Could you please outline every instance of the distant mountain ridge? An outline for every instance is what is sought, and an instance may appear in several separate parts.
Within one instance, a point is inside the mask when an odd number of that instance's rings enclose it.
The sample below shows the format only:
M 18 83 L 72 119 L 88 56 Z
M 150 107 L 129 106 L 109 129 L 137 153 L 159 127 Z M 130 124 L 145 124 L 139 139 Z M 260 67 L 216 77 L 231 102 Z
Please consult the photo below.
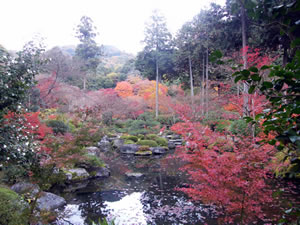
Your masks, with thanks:
M 122 51 L 116 47 L 111 45 L 102 45 L 102 53 L 103 53 L 102 57 L 122 56 L 125 56 L 129 58 L 133 58 L 134 56 L 133 54 L 127 53 L 123 51 Z M 76 55 L 75 54 L 76 45 L 67 45 L 65 46 L 59 46 L 60 49 L 64 52 L 72 56 Z

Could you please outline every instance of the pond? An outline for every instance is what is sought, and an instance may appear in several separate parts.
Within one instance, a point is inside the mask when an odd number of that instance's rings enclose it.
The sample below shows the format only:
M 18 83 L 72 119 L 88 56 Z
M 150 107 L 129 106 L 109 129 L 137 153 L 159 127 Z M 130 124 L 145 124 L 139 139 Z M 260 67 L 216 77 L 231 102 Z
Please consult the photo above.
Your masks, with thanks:
M 182 187 L 188 182 L 184 173 L 179 170 L 182 165 L 181 161 L 170 156 L 174 153 L 171 151 L 166 155 L 142 157 L 115 154 L 110 156 L 102 155 L 111 170 L 111 176 L 107 179 L 91 182 L 85 187 L 71 194 L 65 194 L 68 203 L 64 211 L 64 217 L 57 222 L 57 224 L 72 224 L 76 225 L 91 224 L 93 220 L 97 223 L 99 219 L 106 217 L 110 220 L 114 220 L 116 224 L 171 224 L 217 224 L 214 207 L 190 201 L 186 195 L 175 188 Z M 129 173 L 141 173 L 139 177 L 129 177 L 125 175 Z

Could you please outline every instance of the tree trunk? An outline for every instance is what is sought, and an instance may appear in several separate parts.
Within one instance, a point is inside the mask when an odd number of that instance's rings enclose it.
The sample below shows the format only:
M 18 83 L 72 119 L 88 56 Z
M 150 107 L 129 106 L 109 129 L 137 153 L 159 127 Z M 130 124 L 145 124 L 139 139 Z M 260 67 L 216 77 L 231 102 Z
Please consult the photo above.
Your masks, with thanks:
M 86 73 L 83 78 L 83 89 L 85 92 L 86 88 Z
M 158 60 L 156 55 L 156 101 L 155 114 L 156 118 L 158 117 L 159 109 L 159 81 L 158 66 Z
M 287 63 L 288 59 L 287 47 L 285 45 L 284 47 L 283 61 L 283 67 L 285 67 Z
M 202 101 L 201 102 L 202 106 L 201 104 L 202 111 L 202 115 L 204 115 L 204 107 L 205 101 L 204 97 L 205 93 L 204 89 L 205 85 L 204 87 L 205 83 L 205 55 L 203 55 L 203 64 L 202 79 L 202 84 L 201 97 Z
M 247 52 L 246 50 L 247 46 L 246 27 L 246 19 L 245 8 L 242 2 L 241 3 L 241 13 L 242 31 L 242 43 L 243 65 L 243 69 L 247 69 Z M 249 116 L 249 106 L 248 89 L 249 89 L 248 85 L 244 80 L 243 85 L 243 90 L 244 94 L 243 101 L 243 116 Z
M 189 62 L 189 66 L 190 80 L 191 96 L 192 106 L 194 103 L 194 96 L 193 81 L 192 67 L 191 58 L 191 57 L 190 54 L 188 58 Z
M 206 107 L 206 114 L 208 114 L 208 49 L 207 47 L 206 56 L 206 87 L 205 91 Z

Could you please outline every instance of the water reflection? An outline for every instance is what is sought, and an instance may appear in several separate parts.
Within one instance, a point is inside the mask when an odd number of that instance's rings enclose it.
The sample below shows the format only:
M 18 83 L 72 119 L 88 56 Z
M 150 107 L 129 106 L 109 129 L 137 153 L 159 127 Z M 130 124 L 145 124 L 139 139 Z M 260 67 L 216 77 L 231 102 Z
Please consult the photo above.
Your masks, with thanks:
M 182 166 L 181 162 L 165 157 L 129 157 L 123 156 L 121 157 L 107 158 L 106 160 L 110 167 L 112 175 L 110 178 L 97 182 L 90 183 L 86 188 L 68 197 L 68 203 L 67 210 L 71 210 L 71 215 L 64 218 L 74 224 L 91 224 L 91 220 L 96 222 L 101 218 L 107 217 L 110 219 L 115 219 L 116 224 L 163 224 L 167 225 L 176 224 L 203 224 L 206 217 L 212 218 L 214 214 L 213 208 L 197 203 L 193 203 L 181 192 L 175 191 L 175 188 L 184 185 L 187 181 L 185 176 L 178 169 Z M 125 176 L 125 172 L 138 172 L 146 175 L 141 179 L 130 179 Z M 216 224 L 215 219 L 205 221 L 208 224 Z M 61 221 L 59 224 L 69 224 Z

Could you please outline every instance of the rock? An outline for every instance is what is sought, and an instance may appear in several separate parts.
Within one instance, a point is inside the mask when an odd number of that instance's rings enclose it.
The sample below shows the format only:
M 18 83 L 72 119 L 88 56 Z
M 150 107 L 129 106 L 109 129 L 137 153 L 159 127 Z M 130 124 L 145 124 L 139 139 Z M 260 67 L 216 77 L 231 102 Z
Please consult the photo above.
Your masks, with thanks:
M 118 138 L 116 139 L 114 139 L 113 142 L 113 146 L 117 148 L 119 148 L 124 145 L 124 141 L 125 143 L 124 139 Z
M 121 153 L 126 154 L 134 154 L 138 151 L 139 147 L 138 145 L 134 144 L 126 144 L 122 146 L 119 148 L 119 149 Z
M 152 155 L 152 151 L 138 151 L 134 153 L 134 155 L 139 156 L 147 156 Z
M 70 169 L 65 172 L 68 181 L 81 181 L 86 179 L 90 176 L 88 172 L 87 173 L 86 169 L 82 168 L 73 168 L 75 169 Z
M 78 182 L 69 184 L 64 187 L 63 191 L 66 192 L 73 192 L 86 188 L 89 183 L 89 180 L 85 180 L 85 181 Z
M 66 202 L 64 198 L 59 196 L 52 193 L 46 192 L 42 192 L 40 197 L 37 200 L 37 208 L 38 210 L 42 210 L 51 211 L 57 208 L 61 207 L 66 204 Z
M 168 148 L 171 149 L 175 149 L 176 147 L 175 143 L 171 141 L 169 141 L 168 144 Z
M 169 139 L 168 144 L 171 143 L 173 143 L 175 146 L 180 145 L 182 145 L 183 140 L 181 139 L 172 139 L 174 140 L 170 140 Z
M 85 149 L 88 155 L 92 156 L 96 156 L 99 157 L 100 153 L 100 149 L 99 148 L 94 146 L 89 146 L 91 147 L 88 147 Z
M 110 176 L 110 172 L 109 169 L 108 169 L 104 167 L 101 167 L 96 169 L 92 172 L 91 173 L 92 178 L 108 178 Z
M 131 173 L 129 172 L 125 174 L 127 178 L 133 178 L 138 179 L 144 177 L 145 175 L 141 173 L 137 172 L 133 172 Z
M 101 151 L 106 152 L 110 150 L 111 148 L 111 144 L 108 137 L 106 136 L 104 136 L 98 144 L 98 148 L 99 147 Z
M 151 147 L 150 150 L 151 150 L 153 154 L 165 154 L 167 152 L 166 148 L 162 147 Z
M 32 197 L 39 193 L 40 189 L 38 185 L 37 184 L 33 184 L 28 182 L 20 182 L 15 184 L 11 187 L 11 191 L 12 190 L 17 193 L 20 194 L 24 194 L 29 193 Z

